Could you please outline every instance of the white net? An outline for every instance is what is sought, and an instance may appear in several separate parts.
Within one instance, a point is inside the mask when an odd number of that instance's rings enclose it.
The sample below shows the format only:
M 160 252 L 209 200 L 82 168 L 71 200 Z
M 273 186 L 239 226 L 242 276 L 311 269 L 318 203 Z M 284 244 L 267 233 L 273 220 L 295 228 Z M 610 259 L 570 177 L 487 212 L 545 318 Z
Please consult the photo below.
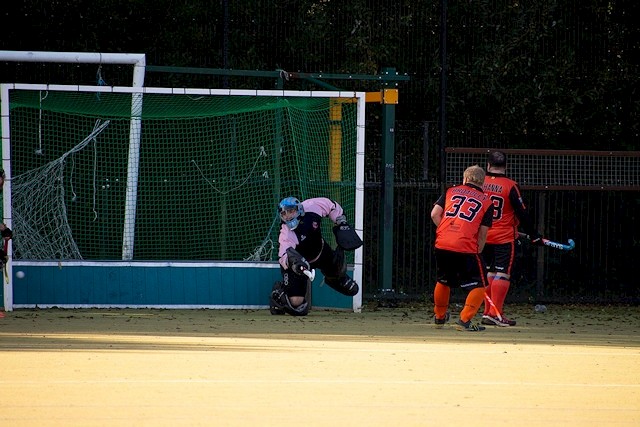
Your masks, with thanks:
M 326 196 L 339 200 L 348 215 L 356 218 L 356 162 L 364 158 L 355 148 L 364 134 L 357 125 L 359 104 L 337 92 L 256 92 L 198 89 L 144 88 L 144 104 L 133 110 L 142 101 L 134 88 L 89 87 L 25 85 L 9 87 L 7 115 L 10 126 L 7 141 L 10 153 L 11 214 L 15 233 L 14 260 L 105 260 L 274 261 L 278 230 L 274 223 L 277 201 L 290 194 L 302 198 Z M 341 111 L 339 125 L 329 119 L 338 105 Z
M 14 177 L 12 181 L 12 205 L 13 209 L 14 249 L 17 258 L 22 258 L 38 260 L 49 259 L 53 256 L 57 259 L 84 259 L 73 237 L 71 229 L 67 219 L 67 211 L 65 197 L 64 174 L 69 159 L 73 159 L 73 155 L 84 149 L 90 144 L 96 144 L 98 135 L 109 125 L 109 121 L 97 120 L 92 132 L 77 145 L 55 160 L 35 169 Z M 72 166 L 69 174 L 73 173 Z M 71 176 L 69 181 L 73 182 Z

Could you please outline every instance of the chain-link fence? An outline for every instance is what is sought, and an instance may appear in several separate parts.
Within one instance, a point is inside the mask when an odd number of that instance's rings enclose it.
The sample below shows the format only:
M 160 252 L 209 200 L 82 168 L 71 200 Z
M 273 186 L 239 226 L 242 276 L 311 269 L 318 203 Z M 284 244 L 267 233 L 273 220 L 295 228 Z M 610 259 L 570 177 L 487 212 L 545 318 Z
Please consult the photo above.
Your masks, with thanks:
M 433 286 L 435 270 L 431 251 L 434 229 L 428 214 L 441 189 L 444 148 L 451 147 L 596 150 L 640 150 L 639 61 L 640 31 L 635 18 L 640 12 L 639 2 L 608 2 L 568 0 L 511 3 L 503 0 L 483 0 L 465 3 L 381 0 L 338 2 L 310 0 L 277 2 L 255 1 L 125 2 L 106 0 L 99 3 L 86 1 L 74 2 L 9 2 L 0 16 L 0 23 L 11 36 L 0 40 L 0 49 L 145 53 L 149 65 L 193 67 L 193 73 L 147 73 L 146 86 L 226 87 L 271 89 L 277 80 L 256 75 L 215 75 L 204 73 L 202 69 L 258 70 L 375 75 L 390 65 L 411 79 L 397 85 L 400 94 L 395 132 L 395 191 L 393 289 L 412 298 L 427 298 Z M 525 190 L 525 197 L 535 213 L 542 208 L 555 224 L 563 224 L 562 234 L 553 238 L 573 237 L 578 244 L 571 254 L 546 250 L 542 260 L 523 245 L 511 298 L 607 301 L 640 301 L 640 291 L 636 290 L 634 262 L 640 255 L 640 241 L 637 230 L 640 195 L 635 191 L 577 191 Z M 383 285 L 378 279 L 381 190 L 381 144 L 379 111 L 373 105 L 367 113 L 365 252 L 365 293 L 375 295 Z M 130 85 L 131 69 L 121 66 L 17 64 L 1 63 L 0 80 L 10 82 Z M 340 89 L 379 91 L 380 82 L 345 78 L 329 82 Z M 321 89 L 312 79 L 284 80 L 286 89 Z M 27 35 L 36 24 L 38 37 Z

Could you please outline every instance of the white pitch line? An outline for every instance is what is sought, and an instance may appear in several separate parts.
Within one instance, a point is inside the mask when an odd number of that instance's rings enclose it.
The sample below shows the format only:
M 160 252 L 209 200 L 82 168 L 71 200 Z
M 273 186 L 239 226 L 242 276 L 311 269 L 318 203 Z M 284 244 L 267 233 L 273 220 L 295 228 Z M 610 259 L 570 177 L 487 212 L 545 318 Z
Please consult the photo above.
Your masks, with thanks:
M 387 380 L 341 379 L 311 379 L 297 379 L 287 380 L 279 379 L 277 383 L 302 384 L 386 384 L 409 385 L 447 385 L 451 386 L 460 385 L 496 386 L 559 387 L 617 388 L 629 388 L 633 389 L 640 388 L 640 384 L 615 384 L 611 383 L 603 384 L 573 383 L 524 382 L 473 381 L 441 381 L 419 380 Z M 151 380 L 112 379 L 114 380 L 58 380 L 22 381 L 0 380 L 0 385 L 37 385 L 94 384 L 219 384 L 273 384 L 273 379 L 260 380 L 256 379 L 182 379 Z

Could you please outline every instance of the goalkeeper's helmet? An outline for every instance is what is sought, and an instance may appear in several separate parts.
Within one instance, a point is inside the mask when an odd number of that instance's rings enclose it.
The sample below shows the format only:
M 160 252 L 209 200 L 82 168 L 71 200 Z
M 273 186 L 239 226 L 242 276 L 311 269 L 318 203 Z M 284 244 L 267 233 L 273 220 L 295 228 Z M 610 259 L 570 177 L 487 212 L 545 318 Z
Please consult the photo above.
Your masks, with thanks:
M 278 211 L 281 219 L 292 231 L 298 226 L 299 222 L 299 217 L 304 215 L 304 211 L 303 207 L 301 203 L 297 198 L 293 197 L 286 197 L 280 202 L 278 206 Z

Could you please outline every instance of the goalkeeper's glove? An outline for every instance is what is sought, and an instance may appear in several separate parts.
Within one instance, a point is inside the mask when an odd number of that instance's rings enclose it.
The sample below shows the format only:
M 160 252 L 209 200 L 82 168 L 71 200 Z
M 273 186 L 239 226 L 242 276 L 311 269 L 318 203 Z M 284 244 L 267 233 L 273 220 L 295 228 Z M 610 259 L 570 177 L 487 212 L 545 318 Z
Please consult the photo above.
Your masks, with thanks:
M 294 248 L 289 248 L 286 250 L 287 258 L 287 264 L 289 267 L 295 274 L 302 275 L 304 274 L 304 270 L 310 270 L 310 266 L 307 260 L 298 252 Z
M 293 263 L 292 268 L 293 272 L 299 275 L 304 275 L 304 271 L 306 270 L 310 270 L 310 266 L 306 259 L 305 258 L 301 258 Z
M 2 237 L 5 238 L 12 238 L 12 233 L 11 229 L 5 226 L 5 227 L 1 232 Z
M 346 216 L 345 215 L 341 215 L 337 217 L 336 216 L 335 224 L 338 225 L 343 225 L 347 224 Z

